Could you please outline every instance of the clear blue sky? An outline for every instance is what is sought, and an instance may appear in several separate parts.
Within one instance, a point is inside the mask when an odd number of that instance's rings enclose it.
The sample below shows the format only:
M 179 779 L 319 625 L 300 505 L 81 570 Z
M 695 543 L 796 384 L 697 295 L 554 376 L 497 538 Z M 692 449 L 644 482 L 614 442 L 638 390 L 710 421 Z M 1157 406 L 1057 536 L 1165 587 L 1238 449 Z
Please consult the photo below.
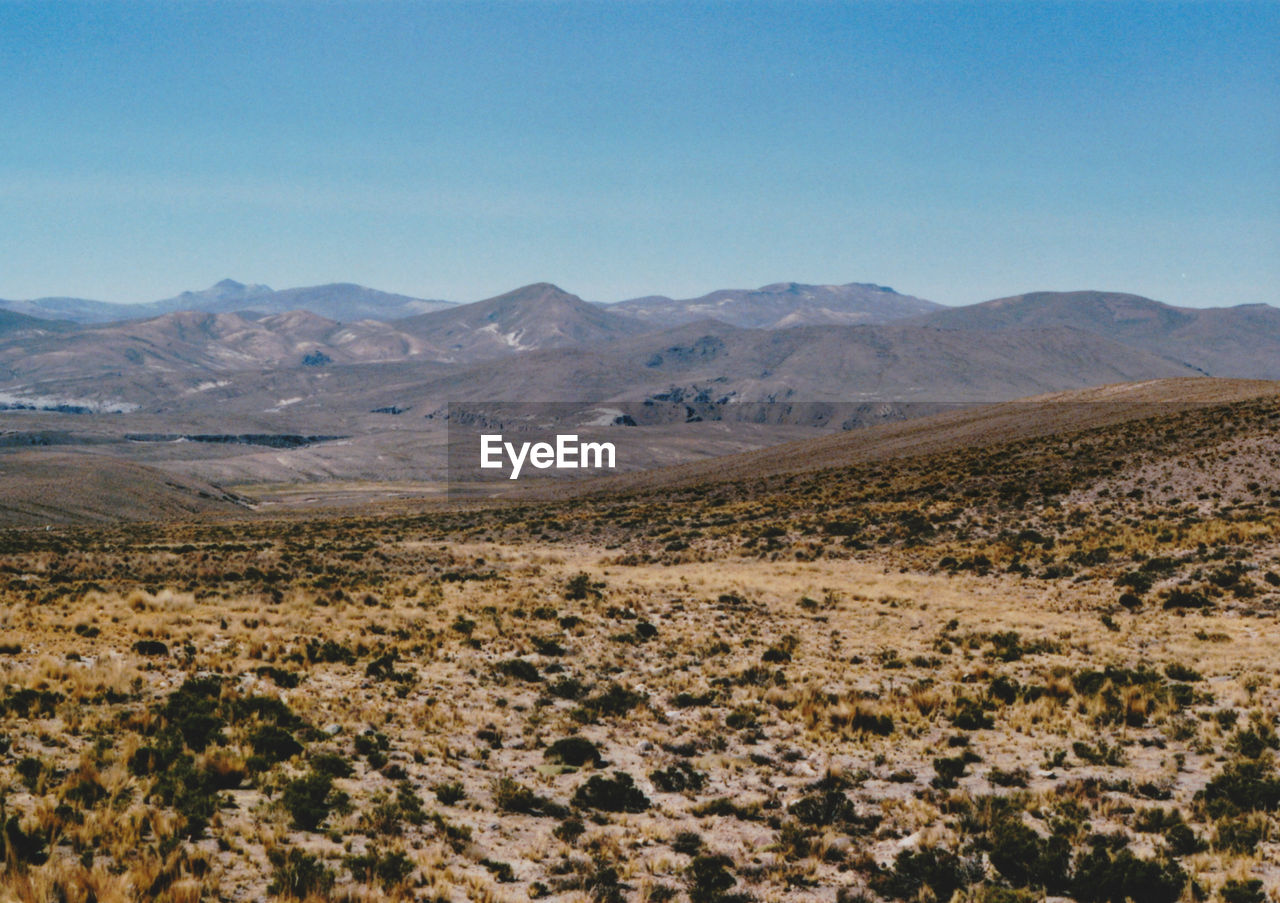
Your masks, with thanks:
M 1280 3 L 891 3 L 442 3 L 0 2 L 0 297 L 66 296 L 148 301 L 229 277 L 279 288 L 343 280 L 424 297 L 476 300 L 531 281 L 552 281 L 593 301 L 659 293 L 681 297 L 775 281 L 871 281 L 953 305 L 1036 289 L 1099 288 L 1130 291 L 1189 306 L 1280 301 Z

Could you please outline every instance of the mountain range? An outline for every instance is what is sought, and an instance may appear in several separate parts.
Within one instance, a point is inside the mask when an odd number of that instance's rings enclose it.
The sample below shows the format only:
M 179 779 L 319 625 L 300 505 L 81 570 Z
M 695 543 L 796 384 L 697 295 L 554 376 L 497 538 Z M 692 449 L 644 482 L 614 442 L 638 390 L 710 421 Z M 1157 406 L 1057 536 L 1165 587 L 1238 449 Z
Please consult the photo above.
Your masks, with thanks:
M 1280 310 L 1264 305 L 1194 310 L 1117 292 L 1038 292 L 950 309 L 870 283 L 831 286 L 779 283 L 752 290 L 727 290 L 684 301 L 652 296 L 605 307 L 544 282 L 470 304 L 422 301 L 348 285 L 278 290 L 229 281 L 142 306 L 143 318 L 106 318 L 99 309 L 30 302 L 27 309 L 99 317 L 99 323 L 43 318 L 17 310 L 0 310 L 0 429 L 9 444 L 92 445 L 187 478 L 244 483 L 297 480 L 438 478 L 449 403 L 576 402 L 584 425 L 608 415 L 674 431 L 651 433 L 647 460 L 668 463 L 699 448 L 744 450 L 782 440 L 759 430 L 761 423 L 824 430 L 922 413 L 942 405 L 990 402 L 1111 383 L 1210 376 L 1280 380 Z
M 276 291 L 264 285 L 247 285 L 231 279 L 225 279 L 204 290 L 183 292 L 171 298 L 143 303 L 114 303 L 78 298 L 52 297 L 22 301 L 0 300 L 0 309 L 46 319 L 63 320 L 87 324 L 98 324 L 148 318 L 181 311 L 199 311 L 207 313 L 248 313 L 269 314 L 303 310 L 340 321 L 367 319 L 394 319 L 447 308 L 454 305 L 446 301 L 419 299 L 347 283 L 338 283 Z
M 772 329 L 804 325 L 857 325 L 882 323 L 940 309 L 942 305 L 911 296 L 899 294 L 890 288 L 873 284 L 853 283 L 842 285 L 811 285 L 789 282 L 768 285 L 752 290 L 719 290 L 694 299 L 676 300 L 663 296 L 649 296 L 621 302 L 610 308 L 650 323 L 669 326 L 706 319 L 715 319 L 737 327 Z
M 1053 327 L 1068 327 L 1091 332 L 1195 368 L 1205 374 L 1224 377 L 1280 379 L 1280 309 L 1263 304 L 1201 309 L 1177 307 L 1132 294 L 1084 291 L 1076 292 L 1038 292 L 997 299 L 970 306 L 938 309 L 911 322 L 948 329 L 1002 330 Z

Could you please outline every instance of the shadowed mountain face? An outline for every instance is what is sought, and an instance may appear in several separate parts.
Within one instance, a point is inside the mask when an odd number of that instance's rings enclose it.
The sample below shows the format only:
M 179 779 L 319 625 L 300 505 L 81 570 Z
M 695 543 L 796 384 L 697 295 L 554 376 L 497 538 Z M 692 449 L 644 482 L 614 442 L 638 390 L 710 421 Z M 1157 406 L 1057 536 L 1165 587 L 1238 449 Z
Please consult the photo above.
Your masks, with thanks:
M 441 359 L 453 362 L 477 361 L 522 352 L 576 345 L 591 345 L 609 342 L 646 331 L 642 322 L 602 309 L 547 283 L 537 283 L 487 300 L 397 321 L 395 325 L 404 332 L 429 342 L 440 350 Z
M 887 287 L 860 283 L 841 285 L 809 285 L 790 282 L 767 285 L 755 290 L 719 290 L 695 299 L 677 300 L 662 296 L 652 296 L 620 302 L 608 309 L 632 316 L 661 328 L 710 318 L 743 328 L 782 328 L 801 325 L 839 324 L 844 325 L 875 324 L 927 313 L 942 307 L 932 302 L 898 293 Z
M 1039 292 L 993 300 L 967 307 L 936 310 L 912 322 L 948 329 L 996 330 L 1067 326 L 1087 331 L 1198 369 L 1213 376 L 1280 379 L 1280 310 L 1263 304 L 1204 309 L 1180 308 L 1132 294 L 1086 291 L 1082 292 Z
M 69 322 L 43 319 L 7 310 L 0 310 L 0 338 L 6 339 L 29 338 L 66 332 L 73 326 Z

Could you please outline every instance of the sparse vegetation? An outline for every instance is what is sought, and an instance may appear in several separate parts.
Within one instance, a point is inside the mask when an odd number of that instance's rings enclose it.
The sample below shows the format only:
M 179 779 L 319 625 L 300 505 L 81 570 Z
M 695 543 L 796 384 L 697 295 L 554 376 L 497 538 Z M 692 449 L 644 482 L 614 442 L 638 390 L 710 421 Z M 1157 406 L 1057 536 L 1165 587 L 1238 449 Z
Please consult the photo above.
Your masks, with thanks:
M 1213 413 L 1164 414 L 1121 427 L 724 486 L 679 488 L 629 497 L 453 509 L 388 516 L 0 533 L 0 598 L 6 641 L 0 652 L 0 815 L 6 860 L 0 892 L 15 899 L 206 899 L 396 899 L 919 900 L 1025 903 L 1049 894 L 1091 903 L 1256 902 L 1280 894 L 1280 691 L 1272 625 L 1280 606 L 1280 499 L 1253 470 L 1258 455 L 1205 452 L 1274 434 L 1280 411 L 1251 402 Z

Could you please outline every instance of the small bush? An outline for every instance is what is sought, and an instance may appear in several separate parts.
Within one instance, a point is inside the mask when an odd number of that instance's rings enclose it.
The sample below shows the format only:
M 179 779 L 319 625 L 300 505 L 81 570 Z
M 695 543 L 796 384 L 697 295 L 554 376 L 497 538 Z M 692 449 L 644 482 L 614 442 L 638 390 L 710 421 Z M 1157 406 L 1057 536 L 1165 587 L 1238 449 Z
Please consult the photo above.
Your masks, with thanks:
M 615 772 L 613 777 L 609 778 L 599 775 L 593 775 L 575 793 L 572 801 L 575 806 L 613 812 L 628 812 L 635 813 L 647 810 L 651 804 L 649 800 L 635 784 L 632 778 L 624 772 Z
M 695 769 L 685 761 L 677 761 L 667 768 L 653 771 L 650 775 L 650 779 L 659 792 L 682 792 L 688 790 L 701 790 L 705 785 L 707 776 Z
M 500 673 L 512 678 L 529 682 L 537 682 L 543 680 L 537 666 L 523 659 L 515 658 L 498 663 L 495 667 Z
M 494 794 L 495 805 L 501 811 L 541 816 L 562 817 L 567 813 L 565 807 L 535 793 L 529 788 L 505 776 L 495 781 Z
M 384 890 L 388 890 L 406 881 L 414 870 L 414 866 L 405 853 L 400 851 L 381 853 L 371 848 L 363 855 L 347 857 L 346 863 L 354 878 L 365 883 L 380 885 Z
M 1252 811 L 1273 811 L 1280 807 L 1280 777 L 1275 776 L 1273 767 L 1261 761 L 1240 760 L 1229 764 L 1200 791 L 1196 795 L 1196 801 L 1214 818 Z
M 337 778 L 344 778 L 351 777 L 354 772 L 353 766 L 343 757 L 333 752 L 319 752 L 311 755 L 309 760 L 312 770 L 318 773 L 325 774 Z
M 268 893 L 302 900 L 311 895 L 328 891 L 334 883 L 334 873 L 315 856 L 294 848 L 286 850 L 277 848 L 270 851 L 268 857 L 273 869 L 272 879 L 268 887 Z
M 333 793 L 332 780 L 330 775 L 312 771 L 307 774 L 290 782 L 286 785 L 282 794 L 282 803 L 290 815 L 295 826 L 304 830 L 316 831 L 340 801 Z
M 290 732 L 271 723 L 256 728 L 249 736 L 249 742 L 254 754 L 273 764 L 287 760 L 302 752 L 304 748 L 293 736 Z
M 703 839 L 699 833 L 692 831 L 680 831 L 674 835 L 671 845 L 675 852 L 691 856 L 697 855 L 703 848 Z
M 445 805 L 453 805 L 461 801 L 466 798 L 466 793 L 463 785 L 459 782 L 448 782 L 437 784 L 431 789 L 439 802 Z
M 543 758 L 549 762 L 575 767 L 590 765 L 596 768 L 603 763 L 603 759 L 596 745 L 583 737 L 573 735 L 556 741 L 544 750 Z
M 726 893 L 738 883 L 731 871 L 733 862 L 727 855 L 697 855 L 685 870 L 688 894 L 691 903 L 727 903 L 727 901 L 747 899 L 745 895 Z
M 1038 887 L 1058 895 L 1063 889 L 1069 874 L 1071 847 L 1066 839 L 1056 834 L 1045 839 L 1020 821 L 1004 820 L 991 832 L 992 849 L 989 855 L 992 864 L 1006 880 L 1017 887 Z
M 897 856 L 892 869 L 874 874 L 870 880 L 871 888 L 879 895 L 899 900 L 915 900 L 925 888 L 938 900 L 949 900 L 955 892 L 979 881 L 982 875 L 981 861 L 974 859 L 964 859 L 949 851 L 935 847 L 924 847 L 917 850 L 905 850 Z
M 1259 879 L 1230 879 L 1221 887 L 1220 895 L 1224 903 L 1264 903 L 1266 898 L 1263 888 L 1263 882 Z
M 1071 894 L 1083 903 L 1173 903 L 1179 899 L 1187 881 L 1186 874 L 1177 863 L 1139 858 L 1126 848 L 1113 855 L 1101 843 L 1077 859 L 1074 876 L 1071 882 Z
M 1211 607 L 1212 603 L 1202 592 L 1195 590 L 1189 590 L 1181 588 L 1172 588 L 1165 596 L 1163 604 L 1164 609 L 1201 609 Z

